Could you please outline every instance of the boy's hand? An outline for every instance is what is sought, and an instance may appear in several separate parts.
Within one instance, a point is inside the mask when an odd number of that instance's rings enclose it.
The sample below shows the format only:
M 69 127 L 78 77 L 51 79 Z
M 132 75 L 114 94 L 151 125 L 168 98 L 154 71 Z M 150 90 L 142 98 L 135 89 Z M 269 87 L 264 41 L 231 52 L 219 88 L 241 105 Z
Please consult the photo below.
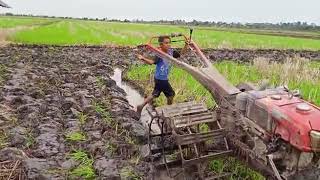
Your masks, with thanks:
M 154 64 L 154 61 L 150 59 L 146 58 L 143 56 L 139 54 L 136 54 L 136 55 L 138 59 L 143 61 L 143 62 L 151 65 Z

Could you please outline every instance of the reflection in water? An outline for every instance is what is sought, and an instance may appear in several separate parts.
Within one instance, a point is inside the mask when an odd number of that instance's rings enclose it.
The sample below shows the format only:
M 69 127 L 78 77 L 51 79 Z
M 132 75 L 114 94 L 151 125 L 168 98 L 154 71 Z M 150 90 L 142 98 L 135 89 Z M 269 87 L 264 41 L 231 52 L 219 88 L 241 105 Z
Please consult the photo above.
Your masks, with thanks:
M 118 68 L 117 67 L 114 71 L 114 75 L 110 77 L 115 81 L 116 81 L 117 86 L 118 86 L 125 91 L 127 95 L 126 97 L 130 105 L 134 107 L 136 110 L 136 106 L 140 104 L 144 101 L 144 98 L 140 95 L 138 91 L 137 91 L 129 85 L 122 81 L 122 70 Z M 151 108 L 150 105 L 146 105 L 142 111 L 140 119 L 140 121 L 147 129 L 148 127 L 149 122 L 151 122 L 151 118 L 149 114 L 146 109 L 147 108 Z M 156 179 L 163 180 L 172 180 L 174 179 L 173 178 L 168 177 L 166 170 L 157 170 L 155 175 Z M 160 134 L 160 129 L 155 120 L 151 126 L 152 132 L 150 133 L 155 134 Z M 184 179 L 183 173 L 182 173 L 175 177 L 176 180 L 180 180 Z M 178 168 L 178 170 L 176 169 L 172 169 L 170 173 L 177 174 L 182 170 Z
M 137 105 L 140 105 L 142 102 L 143 104 L 144 98 L 140 95 L 141 94 L 129 85 L 122 81 L 122 70 L 118 68 L 116 68 L 112 77 L 111 77 L 115 82 L 116 80 L 116 84 L 125 91 L 127 95 L 126 97 L 130 105 L 134 107 L 136 111 L 136 109 Z M 147 128 L 150 121 L 151 123 L 151 118 L 149 114 L 146 109 L 146 108 L 150 108 L 150 106 L 148 103 L 144 108 L 141 113 L 140 122 Z M 160 133 L 160 130 L 155 121 L 153 125 L 152 123 L 152 129 L 153 133 Z
M 118 68 L 117 67 L 114 71 L 114 75 L 110 77 L 115 81 L 116 81 L 117 86 L 118 86 L 125 91 L 127 95 L 126 97 L 130 105 L 134 107 L 136 110 L 137 105 L 143 103 L 144 99 L 139 93 L 139 92 L 134 89 L 128 85 L 124 82 L 122 82 L 122 70 Z

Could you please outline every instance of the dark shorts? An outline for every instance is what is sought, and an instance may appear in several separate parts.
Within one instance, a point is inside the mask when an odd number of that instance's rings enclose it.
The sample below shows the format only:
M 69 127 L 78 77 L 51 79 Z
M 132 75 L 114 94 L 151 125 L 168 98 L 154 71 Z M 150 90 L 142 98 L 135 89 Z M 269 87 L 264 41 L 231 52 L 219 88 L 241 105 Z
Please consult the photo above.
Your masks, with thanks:
M 154 79 L 155 83 L 154 89 L 152 93 L 153 96 L 155 97 L 159 97 L 162 91 L 164 93 L 166 97 L 170 97 L 175 96 L 175 93 L 168 80 L 162 80 Z

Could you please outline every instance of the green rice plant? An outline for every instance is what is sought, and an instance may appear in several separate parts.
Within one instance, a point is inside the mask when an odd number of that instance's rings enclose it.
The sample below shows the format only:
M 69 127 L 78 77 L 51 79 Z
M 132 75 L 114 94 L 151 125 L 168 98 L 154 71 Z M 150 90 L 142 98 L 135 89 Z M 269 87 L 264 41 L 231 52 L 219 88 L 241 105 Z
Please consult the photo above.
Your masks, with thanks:
M 88 116 L 82 112 L 78 114 L 78 119 L 81 125 L 84 125 L 86 122 L 88 118 Z
M 230 180 L 246 179 L 249 180 L 264 180 L 265 178 L 259 174 L 242 164 L 241 162 L 236 159 L 232 157 L 227 157 L 229 158 L 220 159 L 216 159 L 209 162 L 208 166 L 209 170 L 210 170 L 215 173 L 218 174 L 225 172 L 228 172 L 232 174 L 230 178 Z
M 135 166 L 139 164 L 141 160 L 141 155 L 135 155 L 137 156 L 133 156 L 130 160 L 130 163 L 135 165 Z
M 8 71 L 6 66 L 4 64 L 0 64 L 0 86 L 2 86 L 6 79 L 8 75 Z
M 9 142 L 8 144 L 8 137 L 5 131 L 4 130 L 0 130 L 0 149 L 1 149 L 8 146 Z
M 56 21 L 57 19 L 53 20 L 55 19 L 38 18 L 28 17 L 24 17 L 6 16 L 0 16 L 0 28 L 13 28 L 19 26 L 24 26 L 37 25 L 50 22 L 52 21 Z
M 32 147 L 35 143 L 35 141 L 36 143 L 35 138 L 31 130 L 30 133 L 29 131 L 26 135 L 26 147 L 28 148 Z
M 70 171 L 69 174 L 71 177 L 72 178 L 78 178 L 80 177 L 86 179 L 94 179 L 96 175 L 94 170 L 93 167 L 93 159 L 89 158 L 86 152 L 80 150 L 76 150 L 76 151 L 70 154 L 69 155 L 70 158 L 78 162 L 80 162 L 79 166 L 78 166 Z
M 142 180 L 143 178 L 138 175 L 138 174 L 134 172 L 133 168 L 131 166 L 127 166 L 127 167 L 122 168 L 120 172 L 121 179 L 127 180 L 131 179 L 129 180 Z
M 145 42 L 153 35 L 168 34 L 175 32 L 188 33 L 188 27 L 169 25 L 145 24 L 130 23 L 108 22 L 87 21 L 79 20 L 61 20 L 46 25 L 42 25 L 31 29 L 25 29 L 17 32 L 9 39 L 15 42 L 33 44 L 52 44 L 63 45 L 86 44 L 102 44 L 125 45 L 135 46 Z M 316 39 L 308 39 L 293 37 L 282 36 L 246 33 L 242 31 L 240 32 L 236 32 L 231 29 L 224 29 L 223 31 L 212 28 L 197 28 L 194 34 L 194 40 L 199 43 L 200 47 L 205 48 L 233 48 L 260 49 L 264 48 L 287 49 L 299 49 L 320 50 L 320 40 Z
M 107 142 L 105 146 L 106 146 L 107 151 L 112 155 L 116 153 L 117 149 L 117 145 L 111 142 Z
M 66 135 L 66 140 L 71 141 L 75 141 L 73 142 L 80 141 L 86 141 L 86 137 L 84 133 L 82 132 L 71 132 Z
M 257 84 L 266 78 L 274 86 L 287 85 L 291 89 L 299 89 L 302 95 L 305 99 L 318 105 L 320 105 L 320 67 L 320 63 L 310 62 L 304 59 L 299 58 L 289 59 L 282 63 L 272 62 L 268 60 L 259 58 L 250 63 L 241 63 L 229 61 L 224 61 L 214 64 L 214 65 L 219 71 L 229 81 L 233 84 L 236 85 L 242 82 L 250 82 Z M 169 80 L 173 88 L 176 92 L 175 102 L 181 102 L 193 100 L 206 103 L 208 107 L 214 107 L 215 105 L 210 93 L 190 75 L 181 69 L 173 68 L 170 75 Z M 127 79 L 135 81 L 144 88 L 146 94 L 151 94 L 153 87 L 153 79 L 154 67 L 146 65 L 140 66 L 132 66 L 126 75 Z M 166 98 L 162 94 L 156 101 L 158 106 L 166 104 Z
M 111 115 L 101 103 L 95 102 L 94 101 L 93 106 L 94 108 L 97 113 L 102 116 L 103 120 L 109 125 L 110 125 L 110 126 L 115 128 L 116 126 L 116 122 L 112 119 Z
M 87 153 L 81 150 L 75 150 L 74 152 L 69 154 L 69 158 L 73 159 L 74 160 L 79 161 L 83 163 L 87 164 L 88 160 L 89 162 L 90 160 L 88 157 Z
M 71 171 L 70 174 L 71 178 L 72 177 L 78 178 L 81 177 L 85 179 L 95 179 L 96 175 L 94 170 L 93 167 L 92 167 L 85 165 L 81 165 Z

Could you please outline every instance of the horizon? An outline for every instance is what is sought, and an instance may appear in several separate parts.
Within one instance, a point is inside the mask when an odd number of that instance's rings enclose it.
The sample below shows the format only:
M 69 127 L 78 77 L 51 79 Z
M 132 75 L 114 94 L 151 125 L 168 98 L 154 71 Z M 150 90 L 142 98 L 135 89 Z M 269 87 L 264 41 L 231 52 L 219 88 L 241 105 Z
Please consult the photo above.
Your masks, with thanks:
M 6 16 L 25 17 L 36 17 L 55 18 L 67 18 L 71 19 L 86 20 L 83 18 L 87 18 L 89 20 L 94 20 L 98 19 L 99 22 L 105 18 L 98 18 L 82 17 L 78 17 L 58 16 L 53 16 L 43 15 L 23 14 L 13 14 L 7 15 L 6 13 L 2 13 L 0 16 Z M 308 27 L 309 26 L 315 25 L 316 27 L 320 26 L 315 23 L 311 23 L 298 21 L 286 22 L 277 22 L 273 23 L 269 22 L 252 22 L 248 23 L 238 22 L 233 22 L 215 21 L 207 21 L 195 20 L 199 22 L 220 23 L 225 23 L 230 25 L 231 23 L 244 25 L 249 24 L 269 24 L 276 25 L 280 24 L 289 23 L 291 24 L 300 22 L 301 23 L 307 23 Z M 105 17 L 106 19 L 106 21 L 117 21 L 122 22 L 127 20 L 130 22 L 156 22 L 165 21 L 169 22 L 178 21 L 183 21 L 186 23 L 192 23 L 194 20 L 187 21 L 182 19 L 176 19 L 170 20 L 162 19 L 158 20 L 154 20 L 134 19 L 121 19 L 109 18 Z
M 63 17 L 100 19 L 104 18 L 111 19 L 126 20 L 136 20 L 153 21 L 166 20 L 170 21 L 175 20 L 183 20 L 190 22 L 194 20 L 203 22 L 207 21 L 212 22 L 241 23 L 241 24 L 252 23 L 265 23 L 276 24 L 283 23 L 306 22 L 310 24 L 320 25 L 320 14 L 316 11 L 320 4 L 317 0 L 306 0 L 302 2 L 295 0 L 283 0 L 279 2 L 277 0 L 273 0 L 258 2 L 255 0 L 244 0 L 240 2 L 229 0 L 217 3 L 211 0 L 198 0 L 197 2 L 185 0 L 177 0 L 172 2 L 169 0 L 141 0 L 133 2 L 128 0 L 111 0 L 107 1 L 103 0 L 67 0 L 69 1 L 57 0 L 53 1 L 47 0 L 30 0 L 26 1 L 12 0 L 4 0 L 12 8 L 8 9 L 1 8 L 0 13 L 5 13 L 22 14 L 38 16 L 50 16 Z

